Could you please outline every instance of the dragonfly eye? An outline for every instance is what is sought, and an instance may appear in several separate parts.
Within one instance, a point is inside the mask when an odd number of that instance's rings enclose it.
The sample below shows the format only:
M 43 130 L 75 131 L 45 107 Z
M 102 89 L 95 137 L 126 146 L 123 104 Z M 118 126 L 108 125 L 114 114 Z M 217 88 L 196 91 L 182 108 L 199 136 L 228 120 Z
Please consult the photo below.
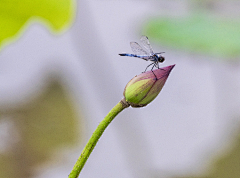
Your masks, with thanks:
M 161 55 L 158 59 L 159 62 L 164 62 L 165 58 L 162 56 Z

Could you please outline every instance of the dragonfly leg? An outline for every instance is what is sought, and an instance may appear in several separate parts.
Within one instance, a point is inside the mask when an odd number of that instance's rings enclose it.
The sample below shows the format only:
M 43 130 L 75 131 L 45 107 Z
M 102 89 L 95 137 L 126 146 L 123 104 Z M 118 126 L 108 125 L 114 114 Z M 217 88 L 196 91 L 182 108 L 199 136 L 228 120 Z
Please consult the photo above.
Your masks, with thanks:
M 153 71 L 153 68 L 156 67 L 156 63 L 152 63 L 154 64 L 151 70 L 155 77 L 155 80 L 157 80 L 157 77 Z
M 154 70 L 151 70 L 155 77 L 155 80 L 158 80 L 157 77 L 153 71 Z
M 159 68 L 159 63 L 155 63 L 156 68 L 161 69 L 159 70 L 163 70 L 165 69 Z
M 148 67 L 149 67 L 155 63 L 150 63 L 152 64 L 148 65 L 143 73 L 145 73 Z M 152 67 L 151 71 L 153 69 Z M 154 66 L 153 65 L 153 67 L 154 67 Z
M 154 64 L 151 70 L 152 71 L 154 67 L 157 67 L 155 65 L 157 64 L 153 63 Z

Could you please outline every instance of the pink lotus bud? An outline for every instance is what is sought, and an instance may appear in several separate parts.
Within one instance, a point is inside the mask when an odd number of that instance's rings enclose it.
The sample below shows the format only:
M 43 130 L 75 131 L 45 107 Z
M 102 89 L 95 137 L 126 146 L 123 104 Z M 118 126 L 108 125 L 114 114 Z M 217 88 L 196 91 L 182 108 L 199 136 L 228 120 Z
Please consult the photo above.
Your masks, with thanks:
M 133 107 L 143 107 L 150 103 L 151 101 L 155 99 L 163 87 L 171 71 L 175 65 L 165 67 L 161 68 L 151 71 L 146 72 L 134 77 L 134 78 L 130 80 L 126 86 L 123 94 L 125 98 L 126 101 Z

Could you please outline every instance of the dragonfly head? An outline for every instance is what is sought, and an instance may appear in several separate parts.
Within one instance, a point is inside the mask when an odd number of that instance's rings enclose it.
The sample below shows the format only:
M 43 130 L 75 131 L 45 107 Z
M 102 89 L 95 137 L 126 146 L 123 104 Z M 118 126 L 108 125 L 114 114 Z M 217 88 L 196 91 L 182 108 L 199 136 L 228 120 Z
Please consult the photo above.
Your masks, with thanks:
M 159 54 L 157 54 L 158 58 L 158 62 L 162 62 L 161 63 L 165 61 L 165 58 Z

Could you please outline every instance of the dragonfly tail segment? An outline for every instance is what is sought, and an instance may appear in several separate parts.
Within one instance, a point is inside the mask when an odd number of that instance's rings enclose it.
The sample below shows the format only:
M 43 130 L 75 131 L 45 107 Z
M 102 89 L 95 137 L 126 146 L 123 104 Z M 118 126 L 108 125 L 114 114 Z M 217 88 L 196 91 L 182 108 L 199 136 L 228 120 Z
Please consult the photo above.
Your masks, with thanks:
M 150 60 L 148 59 L 149 57 L 150 56 L 142 55 L 130 54 L 126 53 L 122 53 L 118 55 L 122 56 L 135 57 L 140 58 L 147 61 Z
M 138 57 L 138 55 L 132 54 L 130 54 L 122 53 L 118 55 L 123 56 L 135 57 Z

